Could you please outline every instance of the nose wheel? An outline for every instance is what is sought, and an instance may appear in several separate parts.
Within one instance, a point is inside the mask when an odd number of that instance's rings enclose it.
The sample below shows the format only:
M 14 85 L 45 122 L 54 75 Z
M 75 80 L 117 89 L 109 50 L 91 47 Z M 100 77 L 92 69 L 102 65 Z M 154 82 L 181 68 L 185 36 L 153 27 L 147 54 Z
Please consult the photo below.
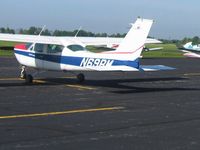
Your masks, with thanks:
M 81 73 L 77 75 L 77 78 L 79 82 L 84 82 L 85 81 L 85 77 L 84 74 Z

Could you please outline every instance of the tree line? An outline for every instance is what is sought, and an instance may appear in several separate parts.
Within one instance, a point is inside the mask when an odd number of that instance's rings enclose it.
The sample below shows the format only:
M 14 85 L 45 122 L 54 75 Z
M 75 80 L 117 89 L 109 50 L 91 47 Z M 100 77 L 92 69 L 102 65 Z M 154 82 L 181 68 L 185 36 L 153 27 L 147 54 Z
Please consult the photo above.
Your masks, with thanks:
M 187 37 L 186 37 L 181 40 L 171 40 L 171 43 L 173 43 L 177 45 L 177 47 L 182 48 L 184 44 L 189 43 L 187 42 L 192 42 L 192 45 L 196 45 L 200 44 L 200 38 L 197 36 L 195 36 L 191 38 Z
M 114 34 L 108 35 L 110 34 L 104 33 L 94 33 L 89 31 L 81 30 L 66 31 L 62 30 L 57 30 L 51 31 L 47 29 L 45 29 L 42 33 L 41 35 L 52 36 L 75 36 L 78 32 L 78 36 L 89 37 L 123 37 L 127 34 L 126 33 L 120 34 L 121 33 Z M 35 35 L 39 35 L 42 29 L 43 28 L 35 27 L 31 27 L 27 29 L 23 29 L 15 30 L 8 27 L 7 28 L 1 27 L 0 29 L 0 33 L 23 34 Z M 192 45 L 200 44 L 200 38 L 198 36 L 194 36 L 196 37 L 190 38 L 186 37 L 181 40 L 174 40 L 158 39 L 164 43 L 171 43 L 175 44 L 179 47 L 184 44 L 188 42 L 192 42 L 194 44 Z

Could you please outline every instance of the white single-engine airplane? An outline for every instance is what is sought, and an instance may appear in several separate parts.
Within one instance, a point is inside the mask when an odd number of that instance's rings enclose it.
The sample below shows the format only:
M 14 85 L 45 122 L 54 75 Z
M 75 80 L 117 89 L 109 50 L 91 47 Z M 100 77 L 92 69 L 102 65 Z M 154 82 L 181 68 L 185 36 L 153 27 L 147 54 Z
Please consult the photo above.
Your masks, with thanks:
M 196 58 L 200 58 L 200 45 L 192 45 L 192 42 L 189 42 L 184 45 L 183 46 L 184 50 L 181 51 L 184 52 L 184 56 L 189 57 Z
M 27 67 L 30 67 L 43 70 L 62 71 L 145 71 L 168 70 L 175 69 L 173 68 L 161 65 L 149 66 L 140 66 L 139 59 L 149 32 L 153 22 L 153 20 L 144 19 L 138 18 L 129 31 L 116 50 L 97 53 L 87 51 L 84 44 L 75 38 L 68 39 L 60 37 L 50 37 L 40 36 L 20 35 L 4 34 L 0 34 L 0 40 L 7 41 L 15 41 L 27 43 L 28 44 L 20 44 L 15 46 L 14 51 L 16 57 L 19 63 L 22 65 L 20 77 L 26 80 L 27 83 L 31 83 L 33 80 L 33 76 L 26 73 Z M 85 76 L 81 73 L 76 76 L 80 82 L 84 81 Z

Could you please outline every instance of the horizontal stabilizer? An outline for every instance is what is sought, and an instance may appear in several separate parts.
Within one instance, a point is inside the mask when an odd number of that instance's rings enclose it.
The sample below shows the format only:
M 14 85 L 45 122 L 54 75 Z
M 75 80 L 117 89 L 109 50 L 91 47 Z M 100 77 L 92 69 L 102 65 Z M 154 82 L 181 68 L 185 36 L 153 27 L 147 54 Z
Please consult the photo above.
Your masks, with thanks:
M 148 50 L 152 51 L 161 50 L 164 48 L 162 47 L 157 47 L 155 48 L 151 48 Z
M 125 72 L 128 71 L 126 72 L 131 71 L 140 71 L 136 68 L 127 66 L 111 66 L 107 67 L 97 67 L 99 68 L 95 67 L 87 67 L 88 70 L 95 71 L 109 71 L 107 72 L 112 71 L 121 71 Z
M 195 53 L 191 52 L 186 52 L 184 55 L 184 56 L 194 58 L 200 58 L 200 54 Z
M 140 68 L 140 70 L 147 71 L 153 71 L 166 70 L 174 70 L 175 68 L 167 66 L 161 65 L 141 65 Z
M 160 71 L 165 70 L 174 70 L 175 68 L 167 66 L 161 65 L 141 65 L 139 69 L 133 67 L 127 66 L 113 66 L 105 67 L 101 67 L 95 68 L 97 67 L 87 67 L 88 70 L 93 71 L 121 71 L 125 72 L 138 71 L 158 71 L 162 70 Z

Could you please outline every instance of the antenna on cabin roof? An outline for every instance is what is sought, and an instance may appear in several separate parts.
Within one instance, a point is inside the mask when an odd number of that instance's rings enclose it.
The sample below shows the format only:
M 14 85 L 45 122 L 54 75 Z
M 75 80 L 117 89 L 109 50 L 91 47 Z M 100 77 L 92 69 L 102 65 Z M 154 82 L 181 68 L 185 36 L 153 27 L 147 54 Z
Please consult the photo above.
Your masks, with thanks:
M 82 26 L 80 26 L 76 34 L 75 35 L 76 38 L 82 28 Z
M 40 37 L 42 33 L 46 27 L 46 26 L 45 24 L 39 34 Z

